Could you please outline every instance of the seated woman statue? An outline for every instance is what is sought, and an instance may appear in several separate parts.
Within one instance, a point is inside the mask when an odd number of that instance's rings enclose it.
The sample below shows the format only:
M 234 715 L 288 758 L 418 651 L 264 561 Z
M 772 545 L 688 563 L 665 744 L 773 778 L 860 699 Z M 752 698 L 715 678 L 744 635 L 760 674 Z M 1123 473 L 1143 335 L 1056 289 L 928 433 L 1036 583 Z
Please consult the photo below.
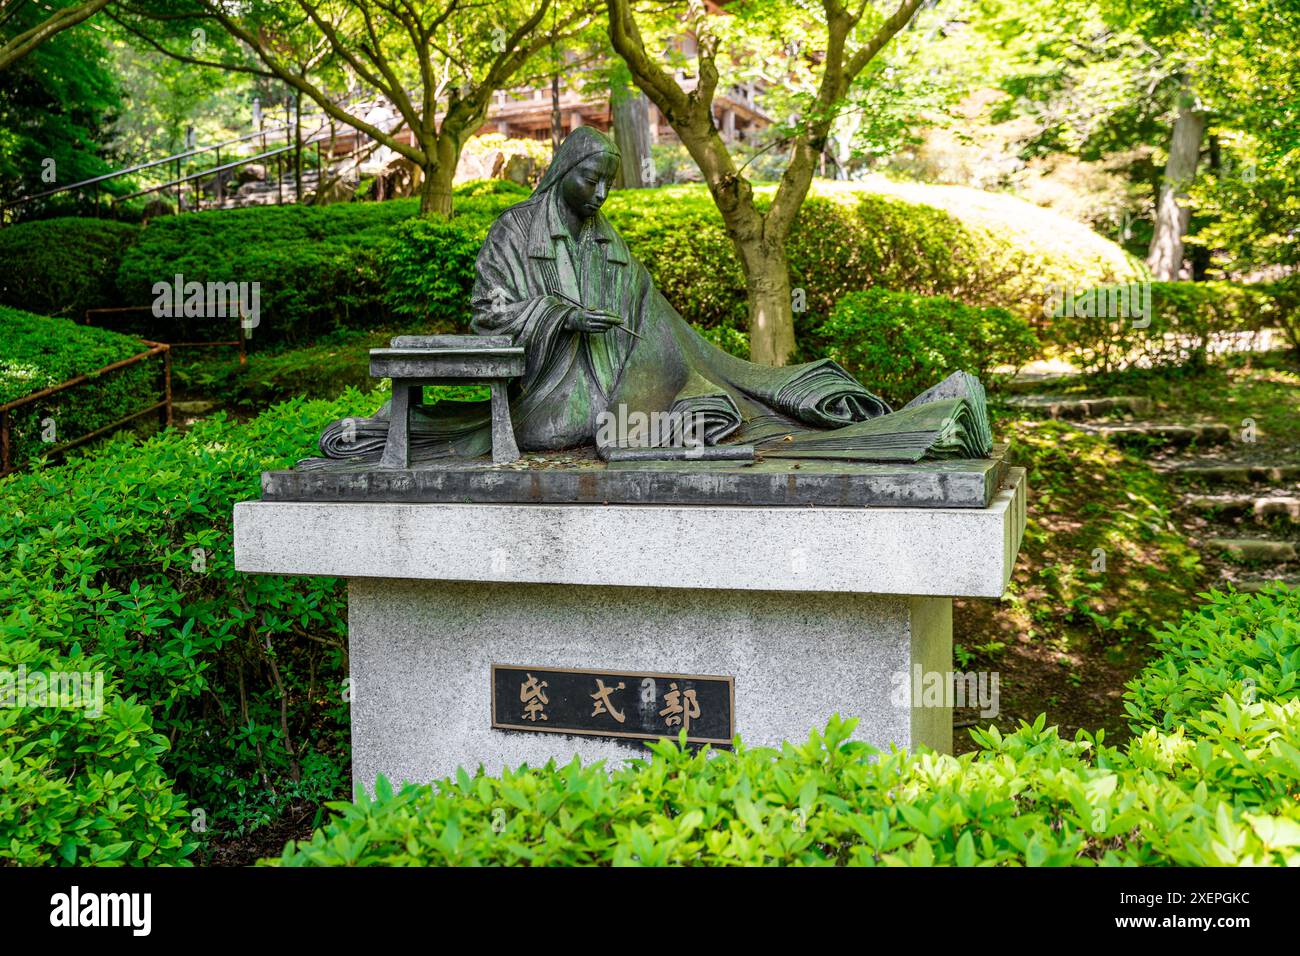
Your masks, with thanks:
M 992 449 L 982 389 L 974 377 L 958 372 L 895 413 L 830 359 L 786 367 L 768 367 L 736 358 L 706 341 L 657 290 L 647 270 L 601 212 L 620 162 L 614 142 L 586 125 L 568 135 L 532 196 L 502 213 L 491 228 L 477 259 L 471 326 L 480 335 L 506 337 L 525 350 L 525 375 L 510 388 L 510 409 L 518 445 L 524 452 L 595 446 L 606 458 L 628 447 L 669 449 L 694 442 L 773 456 L 878 461 L 987 457 Z M 442 402 L 412 410 L 411 460 L 482 457 L 491 447 L 489 403 Z M 320 439 L 326 458 L 377 461 L 387 430 L 387 405 L 372 418 L 334 423 Z M 638 419 L 669 424 L 631 434 L 610 424 Z

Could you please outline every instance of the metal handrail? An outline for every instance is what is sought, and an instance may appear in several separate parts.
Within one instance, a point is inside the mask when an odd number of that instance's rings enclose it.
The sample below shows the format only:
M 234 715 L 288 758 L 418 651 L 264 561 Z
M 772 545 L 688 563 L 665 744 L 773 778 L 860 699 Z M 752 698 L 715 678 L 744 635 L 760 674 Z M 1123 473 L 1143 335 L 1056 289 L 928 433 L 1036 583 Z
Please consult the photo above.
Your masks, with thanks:
M 94 371 L 78 375 L 63 382 L 0 405 L 0 476 L 8 475 L 22 467 L 12 461 L 10 413 L 15 409 L 136 364 L 158 355 L 163 356 L 162 400 L 71 441 L 62 443 L 49 450 L 48 455 L 60 454 L 139 417 L 154 411 L 160 412 L 160 424 L 164 427 L 172 425 L 171 352 L 169 345 L 141 339 L 141 343 L 150 347 L 145 351 L 112 363 Z
M 114 197 L 112 201 L 118 203 L 187 182 L 212 176 L 240 166 L 293 151 L 296 147 L 292 144 L 214 167 L 210 167 L 128 195 L 119 197 Z
M 159 166 L 177 162 L 194 156 L 283 132 L 287 135 L 295 124 L 287 122 L 280 125 L 259 130 L 216 144 L 196 148 L 171 155 L 35 194 L 0 203 L 0 212 L 17 207 L 25 203 L 130 175 Z M 325 132 L 326 124 L 320 121 L 313 131 L 303 138 L 303 143 L 313 142 Z M 328 117 L 323 109 L 300 114 L 298 125 L 300 129 L 302 119 L 315 116 Z M 133 194 L 130 198 L 156 191 L 152 189 Z M 172 185 L 185 180 L 176 180 Z M 214 171 L 209 169 L 206 173 L 210 174 Z

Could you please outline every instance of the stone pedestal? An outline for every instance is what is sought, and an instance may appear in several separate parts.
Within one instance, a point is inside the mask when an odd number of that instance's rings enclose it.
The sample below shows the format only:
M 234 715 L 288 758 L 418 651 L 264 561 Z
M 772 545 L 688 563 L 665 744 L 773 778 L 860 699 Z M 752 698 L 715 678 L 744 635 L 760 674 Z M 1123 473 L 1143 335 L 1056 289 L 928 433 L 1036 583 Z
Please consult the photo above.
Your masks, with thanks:
M 951 702 L 916 699 L 921 677 L 951 670 L 951 597 L 1001 595 L 1011 574 L 1025 521 L 1024 472 L 1013 468 L 987 508 L 814 508 L 641 505 L 556 505 L 257 501 L 235 505 L 235 561 L 245 572 L 324 575 L 348 578 L 354 780 L 370 787 L 379 772 L 393 781 L 426 781 L 482 765 L 492 773 L 527 762 L 607 759 L 611 764 L 646 754 L 635 742 L 587 736 L 493 729 L 491 665 L 631 674 L 710 675 L 734 679 L 734 729 L 749 746 L 802 740 L 834 713 L 860 719 L 854 736 L 878 746 L 952 748 Z

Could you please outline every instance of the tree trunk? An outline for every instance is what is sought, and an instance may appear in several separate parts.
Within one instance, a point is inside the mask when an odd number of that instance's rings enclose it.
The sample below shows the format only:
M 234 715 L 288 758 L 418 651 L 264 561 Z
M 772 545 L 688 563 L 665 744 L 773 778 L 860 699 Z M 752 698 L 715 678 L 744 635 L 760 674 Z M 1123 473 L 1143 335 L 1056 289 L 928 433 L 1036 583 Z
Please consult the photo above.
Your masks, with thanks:
M 559 77 L 557 73 L 551 77 L 551 126 L 552 156 L 558 151 L 564 137 L 563 133 L 560 106 L 560 98 Z
M 746 280 L 747 303 L 749 316 L 750 358 L 752 362 L 775 366 L 785 365 L 791 358 L 795 345 L 791 287 L 787 257 L 783 247 L 778 251 L 760 246 L 738 247 Z
M 420 215 L 425 218 L 450 218 L 452 211 L 452 191 L 455 168 L 455 163 L 447 164 L 436 161 L 422 166 L 423 177 L 420 186 Z
M 614 136 L 621 155 L 621 187 L 626 188 L 646 188 L 654 185 L 651 159 L 648 98 L 643 93 L 634 89 L 612 99 L 613 127 Z
M 1156 281 L 1173 281 L 1179 279 L 1184 257 L 1184 237 L 1188 228 L 1191 213 L 1186 204 L 1186 189 L 1195 176 L 1207 124 L 1207 115 L 1196 108 L 1196 100 L 1185 85 L 1179 97 L 1178 112 L 1174 123 L 1167 162 L 1160 190 L 1152 239 L 1147 262 Z

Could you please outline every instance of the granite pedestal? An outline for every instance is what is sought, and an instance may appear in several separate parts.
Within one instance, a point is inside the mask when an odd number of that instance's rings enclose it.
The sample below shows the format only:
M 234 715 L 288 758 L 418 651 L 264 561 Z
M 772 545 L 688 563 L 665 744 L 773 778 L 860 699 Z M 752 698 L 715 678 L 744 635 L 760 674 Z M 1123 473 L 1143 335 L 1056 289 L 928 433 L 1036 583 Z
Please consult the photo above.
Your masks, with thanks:
M 235 505 L 235 562 L 242 572 L 347 577 L 354 781 L 370 787 L 379 772 L 393 781 L 427 781 L 481 765 L 492 773 L 527 762 L 607 759 L 612 765 L 646 752 L 634 741 L 492 728 L 491 665 L 605 672 L 708 675 L 734 679 L 734 729 L 749 746 L 802 740 L 833 713 L 860 718 L 854 736 L 878 746 L 952 748 L 951 707 L 916 700 L 913 674 L 951 671 L 952 596 L 999 597 L 1009 580 L 1025 523 L 1024 471 L 1010 468 L 988 506 L 983 508 L 829 507 L 257 501 Z

